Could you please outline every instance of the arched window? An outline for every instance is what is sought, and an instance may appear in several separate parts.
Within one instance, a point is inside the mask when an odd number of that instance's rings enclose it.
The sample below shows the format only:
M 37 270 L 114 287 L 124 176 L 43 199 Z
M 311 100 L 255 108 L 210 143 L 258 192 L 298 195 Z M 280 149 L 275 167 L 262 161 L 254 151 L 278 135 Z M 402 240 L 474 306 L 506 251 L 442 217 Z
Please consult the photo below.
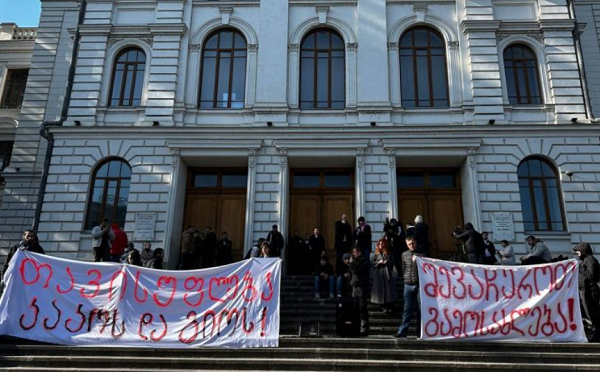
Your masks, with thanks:
M 300 109 L 345 109 L 345 49 L 342 37 L 332 29 L 324 29 L 317 29 L 307 34 L 302 41 L 301 46 L 300 93 Z
M 524 227 L 526 231 L 563 231 L 566 229 L 564 221 L 563 207 L 558 174 L 554 166 L 545 159 L 536 157 L 528 157 L 518 166 L 518 176 L 521 201 L 523 213 Z
M 509 102 L 514 105 L 539 104 L 543 103 L 539 79 L 539 74 L 537 60 L 535 54 L 532 49 L 527 46 L 520 44 L 513 44 L 504 49 L 504 64 L 507 88 Z
M 204 44 L 202 53 L 201 86 L 199 108 L 234 108 L 239 109 L 244 108 L 246 73 L 247 43 L 242 34 L 232 29 L 221 29 L 210 35 Z
M 444 44 L 444 38 L 436 31 L 428 27 L 419 26 L 410 29 L 401 36 L 399 44 L 402 106 L 407 107 L 449 107 L 448 93 L 446 51 Z
M 131 175 L 131 168 L 123 159 L 114 158 L 106 161 L 100 164 L 93 173 L 92 184 L 88 198 L 88 205 L 85 226 L 85 230 L 90 230 L 101 222 L 104 218 L 108 218 L 112 223 L 118 223 L 120 227 L 123 227 L 125 222 Z
M 146 55 L 141 49 L 133 47 L 122 50 L 116 57 L 112 77 L 109 102 L 110 106 L 140 106 L 141 102 L 144 83 L 144 77 L 146 65 Z

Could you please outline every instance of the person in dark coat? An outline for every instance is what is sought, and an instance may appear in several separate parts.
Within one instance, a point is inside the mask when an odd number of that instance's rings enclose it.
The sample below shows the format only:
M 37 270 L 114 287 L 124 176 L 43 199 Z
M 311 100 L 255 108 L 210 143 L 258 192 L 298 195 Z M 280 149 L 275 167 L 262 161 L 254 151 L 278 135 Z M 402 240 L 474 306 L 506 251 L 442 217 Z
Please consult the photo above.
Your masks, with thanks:
M 215 233 L 209 225 L 205 229 L 205 235 L 202 244 L 201 253 L 202 251 L 202 268 L 209 268 L 215 266 L 215 257 L 217 242 L 217 237 Z
M 325 251 L 325 241 L 323 237 L 320 233 L 320 228 L 315 227 L 312 235 L 310 236 L 308 246 L 309 244 L 310 253 L 312 257 L 312 265 L 318 264 L 320 259 Z
M 9 266 L 11 260 L 18 250 L 22 250 L 36 253 L 45 254 L 45 252 L 40 245 L 37 237 L 37 233 L 33 230 L 25 230 L 23 234 L 23 239 L 18 243 L 11 247 L 4 263 L 2 273 L 2 278 L 7 270 Z
M 583 242 L 578 244 L 573 248 L 573 252 L 580 258 L 578 287 L 580 292 L 580 301 L 582 309 L 582 313 L 583 317 L 589 319 L 592 323 L 594 327 L 594 333 L 589 341 L 596 342 L 600 342 L 600 289 L 597 284 L 600 280 L 600 265 L 598 261 L 593 255 L 592 246 L 588 243 Z
M 196 229 L 192 226 L 188 226 L 188 229 L 183 232 L 180 239 L 180 256 L 179 269 L 185 270 L 194 269 L 198 267 L 198 260 L 196 256 L 199 253 L 195 251 L 194 236 Z M 153 257 L 153 253 L 149 259 L 147 252 L 146 255 L 142 254 L 142 257 L 144 265 Z
M 455 231 L 452 237 L 463 240 L 465 246 L 465 250 L 467 257 L 467 262 L 473 264 L 481 264 L 482 262 L 483 240 L 480 233 L 476 231 L 471 223 L 466 223 L 464 232 L 459 233 Z
M 130 265 L 137 266 L 143 266 L 142 264 L 141 255 L 139 251 L 135 249 L 133 249 L 128 252 L 126 263 Z
M 314 280 L 315 298 L 320 298 L 321 289 L 323 284 L 328 284 L 329 298 L 334 298 L 335 286 L 335 281 L 333 273 L 333 269 L 332 265 L 328 261 L 328 257 L 326 256 L 321 257 L 319 262 L 316 266 L 314 270 Z
M 349 291 L 348 290 L 352 276 L 352 273 L 350 269 L 350 263 L 351 255 L 347 253 L 342 256 L 342 263 L 344 270 L 337 272 L 336 286 L 337 298 L 344 297 L 348 296 Z
M 345 271 L 345 266 L 342 259 L 343 255 L 349 253 L 352 247 L 353 243 L 352 228 L 348 220 L 348 215 L 344 213 L 339 221 L 335 221 L 334 227 L 335 235 L 334 248 L 336 252 L 336 272 L 338 276 Z
M 313 259 L 310 255 L 310 250 L 308 245 L 304 239 L 300 236 L 299 232 L 295 230 L 292 237 L 289 240 L 287 256 L 288 264 L 288 273 L 291 275 L 304 275 L 309 274 L 312 268 Z
M 269 243 L 271 248 L 271 256 L 276 257 L 281 257 L 281 251 L 283 250 L 285 242 L 282 234 L 278 231 L 278 227 L 276 224 L 272 226 L 272 230 L 267 235 L 266 239 Z
M 406 239 L 408 250 L 402 254 L 402 272 L 404 283 L 403 299 L 404 307 L 402 322 L 395 337 L 402 338 L 406 338 L 408 333 L 410 323 L 412 318 L 412 314 L 416 312 L 418 322 L 420 319 L 420 301 L 418 268 L 416 261 L 417 256 L 424 256 L 424 254 L 418 251 L 418 243 L 414 236 L 407 236 Z M 420 327 L 418 323 L 416 329 L 419 331 Z
M 229 264 L 233 262 L 232 249 L 232 241 L 228 239 L 228 235 L 227 231 L 222 233 L 222 238 L 217 245 L 217 266 L 225 265 Z
M 407 249 L 406 246 L 404 234 L 404 231 L 401 231 L 402 235 L 396 234 L 396 228 L 390 223 L 384 224 L 384 231 L 385 233 L 384 238 L 387 243 L 387 249 L 396 269 L 398 276 L 401 272 L 401 256 L 403 252 Z
M 415 228 L 414 235 L 418 245 L 417 249 L 422 253 L 428 256 L 430 255 L 430 247 L 429 230 L 429 226 L 423 221 L 423 217 L 420 215 L 415 216 Z
M 148 262 L 145 267 L 150 268 L 162 270 L 163 269 L 164 249 L 160 248 L 156 248 L 153 253 L 154 257 L 148 261 Z
M 352 294 L 356 306 L 359 310 L 360 318 L 360 334 L 363 336 L 367 336 L 369 331 L 369 321 L 367 300 L 369 297 L 370 271 L 371 267 L 369 260 L 362 255 L 362 249 L 357 246 L 352 249 L 353 259 L 350 264 L 350 268 L 352 275 L 350 282 L 352 289 Z
M 371 259 L 371 263 L 374 269 L 373 283 L 371 293 L 371 302 L 380 305 L 383 312 L 391 312 L 393 305 L 398 299 L 397 289 L 393 273 L 394 263 L 391 255 L 388 249 L 388 240 L 380 239 L 377 244 L 377 248 Z
M 362 256 L 369 261 L 372 248 L 372 238 L 371 227 L 366 222 L 365 218 L 361 216 L 358 219 L 358 225 L 354 233 L 354 237 L 356 241 L 356 245 L 360 248 L 362 252 Z
M 483 257 L 483 264 L 490 265 L 494 265 L 497 261 L 497 260 L 495 256 L 496 254 L 496 250 L 494 244 L 489 240 L 488 239 L 489 233 L 485 231 L 481 233 L 481 234 L 483 241 L 483 242 L 485 249 Z

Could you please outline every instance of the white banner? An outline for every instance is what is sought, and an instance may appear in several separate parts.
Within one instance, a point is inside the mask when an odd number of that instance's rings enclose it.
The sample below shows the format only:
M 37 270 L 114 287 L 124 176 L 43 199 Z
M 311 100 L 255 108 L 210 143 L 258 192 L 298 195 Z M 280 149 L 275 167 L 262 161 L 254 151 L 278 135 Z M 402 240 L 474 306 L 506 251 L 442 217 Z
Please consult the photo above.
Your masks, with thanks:
M 78 262 L 19 250 L 12 259 L 5 277 L 6 288 L 0 303 L 0 334 L 59 344 L 105 346 L 140 346 L 174 348 L 191 347 L 278 347 L 279 333 L 281 259 L 253 259 L 215 268 L 190 271 L 163 271 L 121 264 Z
M 466 264 L 418 257 L 417 262 L 419 272 L 421 303 L 421 338 L 428 340 L 478 340 L 568 342 L 587 342 L 583 328 L 579 302 L 578 283 L 578 261 L 571 260 L 548 264 L 528 266 L 491 266 Z

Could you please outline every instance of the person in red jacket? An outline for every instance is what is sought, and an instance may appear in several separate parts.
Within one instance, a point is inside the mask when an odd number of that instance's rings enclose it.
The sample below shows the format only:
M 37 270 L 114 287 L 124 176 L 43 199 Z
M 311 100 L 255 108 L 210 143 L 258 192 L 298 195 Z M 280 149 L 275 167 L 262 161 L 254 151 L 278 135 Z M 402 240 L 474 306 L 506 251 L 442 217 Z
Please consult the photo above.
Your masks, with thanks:
M 124 253 L 128 243 L 128 239 L 126 233 L 120 229 L 118 223 L 113 223 L 111 226 L 115 236 L 114 240 L 112 241 L 112 245 L 110 250 L 111 260 L 113 262 L 120 262 L 120 258 Z

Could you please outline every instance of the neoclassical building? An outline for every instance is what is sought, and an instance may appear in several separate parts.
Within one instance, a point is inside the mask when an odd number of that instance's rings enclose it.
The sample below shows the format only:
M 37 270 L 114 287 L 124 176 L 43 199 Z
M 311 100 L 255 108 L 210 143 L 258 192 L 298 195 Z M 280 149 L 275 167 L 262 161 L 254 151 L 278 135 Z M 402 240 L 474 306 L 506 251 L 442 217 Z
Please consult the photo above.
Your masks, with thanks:
M 347 212 L 353 220 L 364 215 L 379 238 L 385 217 L 397 217 L 406 224 L 420 214 L 430 226 L 434 257 L 447 258 L 457 247 L 450 235 L 455 226 L 471 221 L 477 229 L 491 232 L 493 240 L 508 239 L 519 253 L 525 253 L 524 237 L 533 234 L 545 241 L 555 254 L 568 253 L 572 245 L 583 240 L 600 245 L 600 141 L 592 107 L 599 97 L 588 94 L 600 79 L 589 72 L 587 86 L 582 79 L 585 62 L 578 45 L 581 29 L 567 0 L 451 0 L 421 1 L 381 0 L 246 0 L 218 1 L 204 0 L 68 1 L 45 0 L 9 167 L 2 172 L 6 184 L 0 212 L 0 240 L 4 248 L 17 241 L 23 228 L 36 227 L 45 250 L 55 255 L 88 260 L 91 255 L 91 230 L 104 216 L 121 225 L 136 244 L 148 241 L 166 249 L 169 266 L 177 265 L 180 234 L 188 225 L 228 232 L 234 243 L 234 257 L 239 260 L 251 244 L 277 224 L 286 238 L 296 232 L 303 237 L 319 226 L 332 253 L 334 221 Z

